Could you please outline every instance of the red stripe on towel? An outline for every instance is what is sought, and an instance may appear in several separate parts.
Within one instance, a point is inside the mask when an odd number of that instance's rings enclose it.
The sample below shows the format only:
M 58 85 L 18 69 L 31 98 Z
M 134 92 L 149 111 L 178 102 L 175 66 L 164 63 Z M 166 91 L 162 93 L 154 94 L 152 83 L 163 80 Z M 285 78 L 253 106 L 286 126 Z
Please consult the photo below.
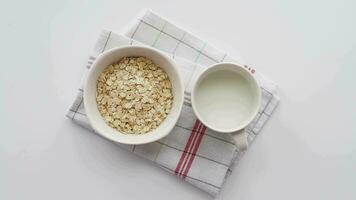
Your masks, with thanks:
M 185 158 L 189 148 L 191 146 L 193 138 L 194 138 L 196 131 L 197 128 L 200 123 L 199 120 L 196 120 L 195 124 L 192 130 L 189 138 L 185 146 L 185 147 L 184 151 L 183 151 L 179 161 L 177 165 L 175 170 L 175 174 L 178 175 L 178 173 L 180 170 L 182 164 Z
M 182 165 L 180 170 L 178 174 L 180 176 L 182 175 L 184 170 L 186 167 L 189 160 L 192 155 L 192 149 L 193 151 L 195 144 L 196 146 L 197 138 L 199 137 L 199 133 L 201 129 L 202 125 L 199 120 L 199 125 L 197 129 L 196 129 L 194 134 L 194 138 L 192 142 L 192 144 L 186 153 L 187 153 L 187 155 L 184 160 L 183 165 Z
M 185 170 L 183 174 L 183 178 L 187 178 L 186 177 L 189 171 L 194 160 L 196 154 L 198 150 L 202 140 L 203 136 L 205 133 L 206 128 L 203 124 L 203 127 L 201 131 L 199 131 L 199 137 L 197 142 L 192 153 L 192 155 L 189 161 L 188 165 Z

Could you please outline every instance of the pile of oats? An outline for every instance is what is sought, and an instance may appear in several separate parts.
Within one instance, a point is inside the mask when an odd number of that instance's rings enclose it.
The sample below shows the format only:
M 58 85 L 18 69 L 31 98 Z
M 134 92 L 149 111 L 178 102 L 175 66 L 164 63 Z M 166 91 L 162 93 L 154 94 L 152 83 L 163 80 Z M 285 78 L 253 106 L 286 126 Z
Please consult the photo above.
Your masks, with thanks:
M 171 109 L 173 98 L 171 83 L 166 73 L 149 59 L 144 57 L 125 57 L 119 61 L 108 66 L 99 77 L 97 81 L 97 91 L 96 100 L 98 105 L 98 109 L 107 124 L 112 127 L 123 133 L 138 134 L 149 132 L 159 126 L 167 116 Z

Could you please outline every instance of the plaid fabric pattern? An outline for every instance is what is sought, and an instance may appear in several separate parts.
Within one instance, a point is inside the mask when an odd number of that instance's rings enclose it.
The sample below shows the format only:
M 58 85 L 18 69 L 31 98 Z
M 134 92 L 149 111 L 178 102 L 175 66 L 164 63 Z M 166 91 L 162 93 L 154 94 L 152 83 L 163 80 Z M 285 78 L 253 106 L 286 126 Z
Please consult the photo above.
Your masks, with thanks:
M 225 61 L 234 62 L 242 65 L 244 64 L 233 59 L 223 52 L 213 47 L 191 34 L 183 30 L 149 10 L 146 10 L 139 15 L 122 35 L 106 30 L 102 31 L 94 47 L 93 53 L 89 58 L 86 68 L 89 69 L 97 56 L 101 53 L 107 50 L 124 45 L 146 45 L 158 49 L 174 59 L 180 67 L 184 78 L 185 88 L 185 101 L 181 115 L 175 127 L 169 135 L 159 141 L 143 145 L 128 145 L 118 144 L 122 147 L 144 158 L 152 161 L 165 170 L 177 176 L 214 196 L 216 196 L 221 189 L 226 179 L 232 171 L 232 166 L 243 154 L 236 145 L 230 134 L 220 134 L 208 129 L 197 120 L 193 113 L 190 103 L 190 92 L 194 81 L 198 74 L 207 66 L 216 63 Z M 278 103 L 279 99 L 276 94 L 276 85 L 266 79 L 254 69 L 245 66 L 257 78 L 261 85 L 262 91 L 262 103 L 260 111 L 254 120 L 246 129 L 248 143 L 251 143 L 271 115 Z M 76 97 L 67 114 L 68 117 L 78 124 L 92 131 L 93 131 L 86 116 L 83 101 L 83 91 L 82 86 L 80 86 Z M 86 74 L 84 74 L 82 80 L 85 80 Z

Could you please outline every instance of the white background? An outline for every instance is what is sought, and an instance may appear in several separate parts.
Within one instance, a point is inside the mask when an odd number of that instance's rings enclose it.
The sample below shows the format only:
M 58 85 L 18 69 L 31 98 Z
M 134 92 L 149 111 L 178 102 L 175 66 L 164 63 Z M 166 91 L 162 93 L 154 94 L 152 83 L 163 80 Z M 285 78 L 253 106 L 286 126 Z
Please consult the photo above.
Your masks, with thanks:
M 145 161 L 126 152 L 115 145 L 77 126 L 63 116 L 73 99 L 89 53 L 99 31 L 103 28 L 119 30 L 143 7 L 150 8 L 187 29 L 236 55 L 234 48 L 238 50 L 246 62 L 258 69 L 279 85 L 281 102 L 275 113 L 239 164 L 235 168 L 219 198 L 235 200 L 286 199 L 331 199 L 356 199 L 356 6 L 355 0 L 300 0 L 290 1 L 282 0 L 194 1 L 190 0 L 170 1 L 129 1 L 109 0 L 95 1 L 44 0 L 40 1 L 1 1 L 0 12 L 0 178 L 0 199 L 187 199 L 209 199 L 209 196 Z

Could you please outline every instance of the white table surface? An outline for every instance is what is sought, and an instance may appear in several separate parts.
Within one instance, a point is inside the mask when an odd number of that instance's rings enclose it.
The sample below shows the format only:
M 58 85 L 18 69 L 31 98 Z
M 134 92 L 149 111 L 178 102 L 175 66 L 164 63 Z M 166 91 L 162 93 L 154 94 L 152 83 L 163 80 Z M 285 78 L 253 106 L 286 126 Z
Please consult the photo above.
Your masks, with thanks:
M 235 168 L 219 198 L 235 200 L 286 199 L 331 199 L 356 199 L 356 22 L 355 1 L 296 0 L 292 1 L 277 0 L 261 1 L 201 1 L 181 0 L 177 3 L 165 0 L 149 1 L 132 1 L 106 0 L 93 2 L 89 0 L 75 1 L 66 0 L 48 1 L 1 1 L 0 14 L 1 33 L 0 42 L 1 67 L 0 76 L 0 199 L 173 199 L 209 199 L 209 196 L 158 168 L 109 142 L 73 124 L 64 115 L 73 98 L 89 52 L 101 28 L 120 30 L 142 7 L 149 7 L 197 34 L 234 54 L 237 48 L 245 60 L 280 85 L 281 102 L 274 115 L 239 164 Z

